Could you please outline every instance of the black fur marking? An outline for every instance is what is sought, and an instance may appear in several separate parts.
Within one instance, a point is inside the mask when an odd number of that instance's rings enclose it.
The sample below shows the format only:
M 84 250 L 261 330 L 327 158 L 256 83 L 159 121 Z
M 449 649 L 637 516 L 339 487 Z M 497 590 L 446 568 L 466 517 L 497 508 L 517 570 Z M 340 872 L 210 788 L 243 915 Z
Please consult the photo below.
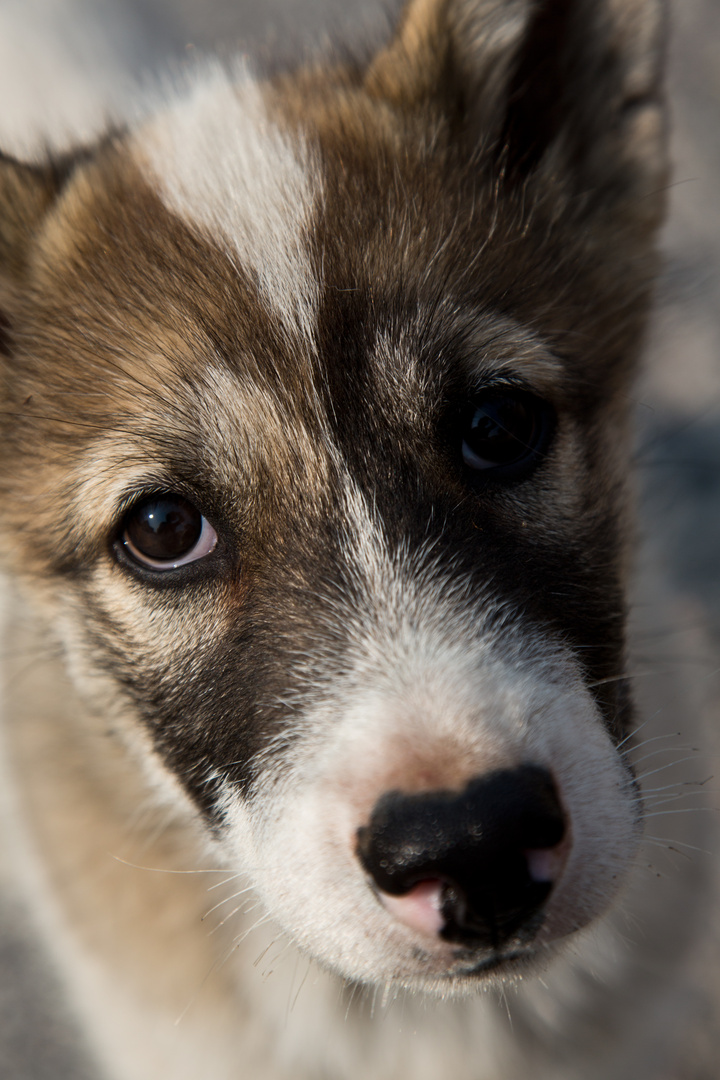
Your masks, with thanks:
M 8 358 L 12 356 L 12 348 L 11 325 L 9 320 L 4 313 L 0 310 L 0 353 Z
M 356 235 L 342 237 L 336 247 L 329 230 L 322 240 L 327 279 L 343 286 L 326 291 L 320 317 L 320 339 L 328 414 L 334 418 L 334 433 L 356 481 L 378 513 L 392 548 L 407 545 L 412 552 L 432 540 L 434 554 L 446 565 L 448 575 L 465 573 L 475 584 L 475 593 L 514 607 L 518 624 L 572 646 L 611 731 L 620 733 L 629 718 L 623 683 L 614 681 L 624 673 L 624 599 L 617 568 L 622 541 L 613 505 L 574 523 L 575 536 L 555 527 L 551 505 L 544 521 L 533 517 L 532 528 L 518 529 L 518 507 L 533 496 L 533 479 L 511 499 L 504 488 L 486 492 L 468 492 L 443 441 L 442 417 L 448 400 L 471 393 L 461 358 L 467 344 L 443 311 L 443 278 L 428 285 L 440 291 L 413 298 L 414 283 L 384 289 L 382 264 L 373 281 L 366 280 L 361 265 L 354 268 L 346 253 L 359 250 L 363 259 L 373 258 Z M 516 292 L 504 289 L 490 247 L 485 268 L 480 263 L 468 303 L 481 303 L 488 321 L 501 311 L 522 318 L 533 282 L 523 277 Z M 583 372 L 583 354 L 568 358 L 561 424 L 573 416 L 581 427 L 590 427 L 604 396 L 591 372 Z M 403 371 L 382 370 L 372 358 L 371 346 L 379 330 L 428 372 L 430 390 L 424 400 L 417 400 L 403 383 Z M 438 313 L 413 335 L 408 333 L 418 309 Z M 327 207 L 336 233 L 342 226 L 343 206 Z M 393 264 L 391 244 L 379 257 Z M 402 230 L 388 222 L 386 236 Z M 534 259 L 530 238 L 526 265 Z M 471 248 L 483 245 L 481 233 Z M 362 205 L 373 206 L 369 195 Z M 580 275 L 575 288 L 584 288 Z M 414 188 L 422 193 L 421 179 Z

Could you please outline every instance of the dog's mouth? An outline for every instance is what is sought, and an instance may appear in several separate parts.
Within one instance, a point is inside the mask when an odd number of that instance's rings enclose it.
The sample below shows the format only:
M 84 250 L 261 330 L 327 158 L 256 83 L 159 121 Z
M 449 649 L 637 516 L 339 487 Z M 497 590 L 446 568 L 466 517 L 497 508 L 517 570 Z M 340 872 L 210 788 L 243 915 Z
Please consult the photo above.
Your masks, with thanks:
M 514 977 L 518 978 L 525 974 L 539 958 L 539 953 L 537 949 L 529 946 L 522 949 L 515 949 L 491 954 L 490 956 L 454 968 L 447 977 L 455 981 L 478 979 L 495 974 L 502 974 L 504 982 L 512 982 Z

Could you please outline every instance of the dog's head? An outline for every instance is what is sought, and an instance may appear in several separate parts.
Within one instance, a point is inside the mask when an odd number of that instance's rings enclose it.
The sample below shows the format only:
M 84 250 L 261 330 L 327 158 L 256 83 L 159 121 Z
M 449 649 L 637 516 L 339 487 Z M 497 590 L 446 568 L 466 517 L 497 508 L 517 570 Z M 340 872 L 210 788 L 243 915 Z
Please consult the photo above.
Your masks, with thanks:
M 232 863 L 244 866 L 274 918 L 315 957 L 350 978 L 445 990 L 475 986 L 483 973 L 506 976 L 607 909 L 635 853 L 641 811 L 622 748 L 632 712 L 623 680 L 629 395 L 652 282 L 665 173 L 658 2 L 642 0 L 411 0 L 391 41 L 367 63 L 303 69 L 262 82 L 210 66 L 140 123 L 90 150 L 42 165 L 0 160 L 2 550 L 5 563 L 52 607 L 75 675 L 98 706 L 133 716 L 150 755 L 181 783 Z

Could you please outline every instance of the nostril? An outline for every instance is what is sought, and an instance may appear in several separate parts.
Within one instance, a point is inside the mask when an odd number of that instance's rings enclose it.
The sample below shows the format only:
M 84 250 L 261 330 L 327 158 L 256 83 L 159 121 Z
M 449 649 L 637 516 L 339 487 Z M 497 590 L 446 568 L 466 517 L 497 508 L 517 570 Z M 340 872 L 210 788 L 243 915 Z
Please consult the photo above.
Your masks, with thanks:
M 437 936 L 444 930 L 446 920 L 443 911 L 445 899 L 445 884 L 438 879 L 431 879 L 417 883 L 405 894 L 398 896 L 386 893 L 382 896 L 384 905 L 399 921 L 427 936 Z
M 562 872 L 566 854 L 565 846 L 560 843 L 553 847 L 542 849 L 530 849 L 525 852 L 529 876 L 534 881 L 539 883 L 543 882 L 553 884 L 559 877 Z
M 408 795 L 390 791 L 378 801 L 368 825 L 358 830 L 356 853 L 377 886 L 386 906 L 404 923 L 454 941 L 498 946 L 522 929 L 531 934 L 540 923 L 542 908 L 562 870 L 567 853 L 565 817 L 550 773 L 539 766 L 527 765 L 511 770 L 502 770 L 471 781 L 462 793 L 442 791 Z

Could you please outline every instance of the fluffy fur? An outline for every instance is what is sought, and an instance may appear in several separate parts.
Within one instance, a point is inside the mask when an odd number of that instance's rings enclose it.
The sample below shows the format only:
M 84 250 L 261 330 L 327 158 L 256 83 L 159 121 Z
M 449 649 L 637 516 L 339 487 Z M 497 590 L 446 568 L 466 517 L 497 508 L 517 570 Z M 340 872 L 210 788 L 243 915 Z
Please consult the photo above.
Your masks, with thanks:
M 656 1077 L 679 1044 L 661 1017 L 678 1002 L 692 948 L 676 921 L 702 918 L 701 859 L 684 879 L 654 877 L 640 848 L 643 808 L 632 751 L 665 732 L 666 718 L 647 720 L 628 690 L 629 404 L 656 266 L 655 243 L 666 183 L 660 2 L 649 0 L 410 0 L 389 43 L 365 63 L 319 64 L 258 81 L 244 69 L 208 65 L 134 122 L 95 145 L 45 163 L 0 159 L 0 310 L 5 401 L 0 428 L 3 564 L 14 582 L 13 653 L 34 661 L 9 679 L 8 759 L 17 783 L 18 840 L 40 914 L 108 1078 L 273 1078 L 509 1080 L 513 1077 Z M 563 841 L 526 858 L 548 878 L 549 898 L 505 940 L 453 934 L 445 891 L 386 893 L 368 870 L 363 845 L 384 797 L 454 799 L 490 777 L 550 776 L 564 819 Z M 477 477 L 460 453 L 466 403 L 519 391 L 545 403 L 552 429 L 533 468 L 500 482 Z M 134 556 L 128 528 L 139 505 L 170 492 L 203 514 L 204 555 L 162 569 Z

